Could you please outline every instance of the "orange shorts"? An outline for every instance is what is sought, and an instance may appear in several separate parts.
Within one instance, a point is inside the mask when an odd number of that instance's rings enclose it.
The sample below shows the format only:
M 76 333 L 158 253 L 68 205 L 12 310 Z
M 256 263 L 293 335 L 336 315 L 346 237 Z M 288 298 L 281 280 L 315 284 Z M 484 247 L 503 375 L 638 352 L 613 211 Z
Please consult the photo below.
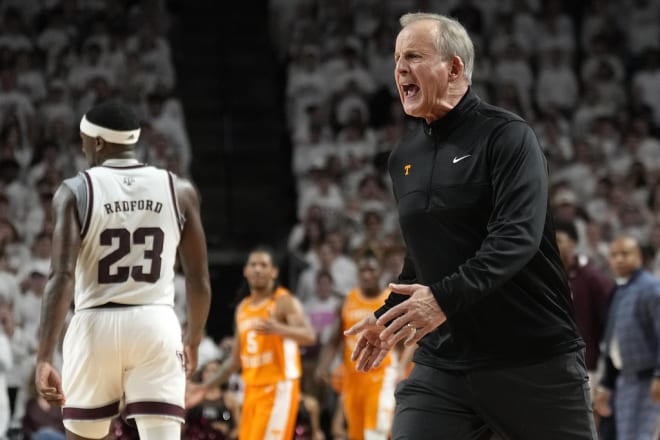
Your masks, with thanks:
M 293 380 L 284 380 L 273 384 L 261 386 L 253 386 L 245 385 L 244 396 L 239 433 L 240 440 L 291 440 L 293 436 L 300 398 L 300 383 L 298 378 Z
M 348 437 L 352 440 L 365 440 L 369 438 L 386 438 L 391 428 L 395 405 L 394 392 L 396 373 L 395 367 L 387 367 L 384 372 L 370 373 L 351 373 L 344 377 L 343 400 L 348 432 Z

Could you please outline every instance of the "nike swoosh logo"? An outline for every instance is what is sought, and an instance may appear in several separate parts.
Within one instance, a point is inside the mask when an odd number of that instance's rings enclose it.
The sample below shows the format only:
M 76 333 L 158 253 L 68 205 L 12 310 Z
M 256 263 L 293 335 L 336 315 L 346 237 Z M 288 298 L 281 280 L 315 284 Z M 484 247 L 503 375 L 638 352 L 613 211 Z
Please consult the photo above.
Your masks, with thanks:
M 460 162 L 462 160 L 467 158 L 471 156 L 470 154 L 467 155 L 459 157 L 454 157 L 453 162 L 454 164 Z

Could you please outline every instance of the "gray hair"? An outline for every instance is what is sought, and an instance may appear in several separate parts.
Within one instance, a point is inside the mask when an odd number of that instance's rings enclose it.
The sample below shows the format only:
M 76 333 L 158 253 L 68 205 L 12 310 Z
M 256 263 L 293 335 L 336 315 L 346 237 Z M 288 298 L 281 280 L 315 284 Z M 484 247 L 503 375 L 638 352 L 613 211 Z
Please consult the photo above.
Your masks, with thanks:
M 464 71 L 463 76 L 470 85 L 474 64 L 474 45 L 466 29 L 456 20 L 440 14 L 417 12 L 419 13 L 408 13 L 401 16 L 399 20 L 400 24 L 403 28 L 412 23 L 423 20 L 431 20 L 436 22 L 438 26 L 438 31 L 435 45 L 441 55 L 448 57 L 456 56 L 460 57 L 464 64 Z

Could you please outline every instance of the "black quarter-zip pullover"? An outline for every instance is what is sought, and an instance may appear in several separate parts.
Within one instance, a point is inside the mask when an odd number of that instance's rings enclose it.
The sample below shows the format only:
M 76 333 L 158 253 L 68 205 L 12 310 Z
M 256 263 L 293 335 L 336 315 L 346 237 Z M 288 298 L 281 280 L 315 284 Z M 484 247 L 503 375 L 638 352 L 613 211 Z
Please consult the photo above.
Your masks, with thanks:
M 581 348 L 583 344 L 574 321 L 568 283 L 557 249 L 551 215 L 548 208 L 548 183 L 547 164 L 536 136 L 529 125 L 518 116 L 483 102 L 469 89 L 458 105 L 443 117 L 429 125 L 422 120 L 417 128 L 405 137 L 389 157 L 389 171 L 398 205 L 400 225 L 408 252 L 399 282 L 428 284 L 448 320 L 420 341 L 414 362 L 445 369 L 469 369 L 530 363 Z M 376 316 L 408 297 L 393 293 Z

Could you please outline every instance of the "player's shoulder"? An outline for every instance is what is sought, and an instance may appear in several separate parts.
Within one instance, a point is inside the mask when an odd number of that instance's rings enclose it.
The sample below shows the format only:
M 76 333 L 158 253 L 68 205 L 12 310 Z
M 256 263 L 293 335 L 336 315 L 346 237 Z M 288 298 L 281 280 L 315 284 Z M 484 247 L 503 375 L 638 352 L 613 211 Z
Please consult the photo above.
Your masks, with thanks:
M 185 177 L 180 176 L 169 171 L 165 171 L 169 174 L 173 190 L 178 201 L 180 207 L 184 215 L 199 207 L 200 199 L 198 190 L 191 180 Z
M 295 298 L 291 291 L 289 291 L 286 287 L 282 286 L 277 286 L 273 294 L 273 299 L 276 301 L 288 301 Z
M 245 307 L 249 299 L 249 296 L 241 299 L 236 306 L 235 311 L 237 313 L 243 308 Z
M 279 285 L 275 290 L 273 296 L 273 300 L 278 307 L 289 307 L 293 306 L 298 305 L 302 307 L 300 300 L 289 290 L 285 287 Z
M 172 181 L 173 187 L 179 196 L 193 196 L 197 197 L 197 191 L 195 186 L 191 180 L 187 178 L 174 173 L 170 171 L 165 170 L 169 175 Z
M 64 179 L 57 188 L 52 199 L 53 204 L 61 204 L 66 202 L 75 200 L 78 193 L 86 190 L 86 181 L 82 173 L 75 176 Z
M 74 192 L 75 192 L 77 188 L 84 187 L 88 184 L 84 173 L 79 171 L 76 175 L 63 179 L 59 187 L 60 188 L 64 187 L 69 189 Z

